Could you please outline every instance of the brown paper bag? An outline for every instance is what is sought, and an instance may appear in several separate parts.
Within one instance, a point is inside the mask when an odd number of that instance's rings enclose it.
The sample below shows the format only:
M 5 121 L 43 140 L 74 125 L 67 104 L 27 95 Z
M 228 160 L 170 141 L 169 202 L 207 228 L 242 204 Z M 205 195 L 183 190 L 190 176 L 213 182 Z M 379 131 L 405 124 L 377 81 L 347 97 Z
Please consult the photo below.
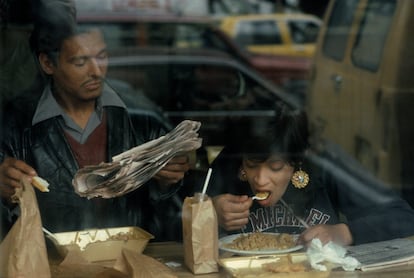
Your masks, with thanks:
M 172 270 L 162 263 L 153 258 L 146 255 L 135 252 L 128 249 L 123 249 L 121 256 L 117 260 L 114 266 L 114 269 L 128 275 L 129 278 L 177 278 L 177 277 Z
M 200 274 L 218 272 L 218 226 L 217 217 L 211 198 L 205 195 L 203 201 L 200 201 L 200 194 L 197 194 L 193 197 L 189 197 L 185 198 L 182 211 L 183 236 L 184 254 L 184 261 L 187 267 L 195 274 Z
M 0 276 L 12 278 L 16 277 L 23 278 L 33 278 L 31 277 L 46 278 L 51 277 L 44 235 L 43 236 L 42 225 L 38 205 L 34 189 L 28 180 L 24 179 L 21 183 L 21 188 L 18 188 L 13 198 L 14 202 L 19 204 L 21 213 L 19 217 L 0 245 Z
M 84 258 L 80 249 L 74 249 L 69 250 L 63 261 L 57 265 L 52 263 L 50 264 L 52 276 L 54 278 L 117 278 L 130 278 L 133 276 L 130 276 L 114 269 L 112 267 L 108 261 L 104 261 L 97 263 L 92 263 Z

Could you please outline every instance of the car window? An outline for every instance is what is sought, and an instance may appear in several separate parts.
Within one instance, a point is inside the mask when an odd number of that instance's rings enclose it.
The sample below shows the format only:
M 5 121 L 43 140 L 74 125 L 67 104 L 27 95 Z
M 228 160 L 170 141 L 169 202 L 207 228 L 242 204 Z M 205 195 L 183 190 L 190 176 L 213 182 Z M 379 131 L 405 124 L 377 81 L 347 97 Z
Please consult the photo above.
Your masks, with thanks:
M 314 43 L 316 42 L 318 33 L 319 31 L 319 25 L 315 23 L 315 22 L 302 20 L 298 21 L 295 21 L 291 20 L 293 21 L 288 21 L 288 26 L 291 36 L 293 42 L 297 44 Z
M 242 46 L 253 45 L 266 45 L 281 44 L 282 42 L 280 31 L 276 21 L 272 20 L 256 21 L 243 21 L 239 22 L 236 28 L 235 36 L 235 40 L 238 44 Z
M 343 59 L 345 54 L 346 46 L 350 32 L 351 27 L 353 18 L 357 8 L 358 0 L 349 0 L 345 1 L 335 1 L 335 3 L 330 17 L 328 22 L 327 29 L 322 48 L 323 53 L 327 56 L 339 61 Z
M 123 47 L 146 46 L 164 46 L 182 48 L 209 48 L 218 49 L 227 52 L 231 51 L 226 42 L 213 31 L 214 28 L 208 24 L 178 23 L 151 22 L 145 23 L 128 23 L 116 21 L 111 23 L 101 22 L 80 22 L 81 28 L 98 27 L 104 32 L 107 45 L 109 49 L 118 49 Z
M 162 109 L 162 113 L 170 122 L 171 126 L 175 126 L 184 119 L 192 119 L 203 123 L 200 135 L 203 139 L 203 143 L 207 146 L 223 146 L 243 136 L 262 132 L 274 115 L 275 102 L 280 101 L 280 96 L 251 75 L 253 73 L 245 72 L 232 64 L 220 63 L 211 63 L 207 60 L 192 62 L 187 58 L 185 62 L 160 61 L 154 62 L 150 60 L 146 64 L 140 56 L 123 62 L 112 58 L 109 64 L 108 77 L 114 79 L 120 79 L 132 85 L 133 89 L 143 97 L 156 104 Z M 243 134 L 239 134 L 240 130 L 243 130 Z
M 208 28 L 207 27 L 199 26 L 183 25 L 179 25 L 176 27 L 175 34 L 175 46 L 181 48 L 188 48 L 186 47 L 195 48 L 200 48 L 205 47 L 205 43 L 203 35 L 203 31 Z
M 130 65 L 110 66 L 108 72 L 108 76 L 112 78 L 119 78 L 129 83 L 137 90 L 142 91 L 149 99 L 161 105 L 165 111 L 178 111 L 185 110 L 189 111 L 206 110 L 254 110 L 273 109 L 273 100 L 277 98 L 274 94 L 250 78 L 234 68 L 220 65 L 196 64 L 183 64 L 142 64 Z
M 109 49 L 121 48 L 127 46 L 135 45 L 137 42 L 137 31 L 136 24 L 132 23 L 116 23 L 94 22 L 80 23 L 81 28 L 87 29 L 93 27 L 100 28 L 103 32 L 105 37 L 105 41 Z
M 378 68 L 381 61 L 381 57 L 385 42 L 396 6 L 396 2 L 392 0 L 370 0 L 366 9 L 357 35 L 357 39 L 352 50 L 352 59 L 354 64 L 359 67 L 372 71 L 376 71 Z
M 179 48 L 198 47 L 203 47 L 204 42 L 201 34 L 203 30 L 207 28 L 205 25 L 178 23 L 165 23 L 150 23 L 142 24 L 146 27 L 147 44 L 149 45 L 179 47 Z

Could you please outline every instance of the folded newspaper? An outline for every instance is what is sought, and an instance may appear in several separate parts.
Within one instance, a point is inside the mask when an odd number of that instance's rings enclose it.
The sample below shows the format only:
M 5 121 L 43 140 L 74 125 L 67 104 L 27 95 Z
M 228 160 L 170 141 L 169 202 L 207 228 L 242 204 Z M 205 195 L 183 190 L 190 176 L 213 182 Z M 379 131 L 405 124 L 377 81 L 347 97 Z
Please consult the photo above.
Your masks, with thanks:
M 359 268 L 363 271 L 373 270 L 408 264 L 414 262 L 414 240 L 406 238 L 398 238 L 391 240 L 362 244 L 349 247 L 347 255 L 355 257 L 361 264 Z
M 168 133 L 156 139 L 140 145 L 113 157 L 112 162 L 95 165 L 87 166 L 78 170 L 72 182 L 77 194 L 83 197 L 92 198 L 96 197 L 111 198 L 123 195 L 140 187 L 155 175 L 161 169 L 175 156 L 179 154 L 195 150 L 201 147 L 202 141 L 198 133 L 201 123 L 188 120 L 184 120 Z

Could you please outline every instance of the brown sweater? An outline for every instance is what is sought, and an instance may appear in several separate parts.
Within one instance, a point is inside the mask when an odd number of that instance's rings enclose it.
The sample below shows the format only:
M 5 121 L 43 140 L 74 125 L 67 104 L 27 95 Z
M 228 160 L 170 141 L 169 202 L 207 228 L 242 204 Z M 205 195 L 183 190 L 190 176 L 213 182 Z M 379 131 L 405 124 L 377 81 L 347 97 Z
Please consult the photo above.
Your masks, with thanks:
M 65 135 L 69 143 L 76 160 L 78 163 L 80 169 L 88 165 L 96 165 L 102 162 L 106 162 L 107 152 L 107 133 L 106 118 L 104 114 L 101 124 L 92 132 L 85 143 L 81 144 L 75 140 L 72 136 L 67 133 Z M 112 205 L 112 200 L 108 199 L 95 198 L 91 199 L 94 207 L 96 222 L 101 226 L 101 219 L 104 219 L 107 214 L 107 211 L 111 209 Z
M 105 115 L 100 125 L 92 132 L 85 143 L 81 144 L 78 142 L 71 136 L 67 133 L 65 133 L 67 139 L 74 154 L 80 168 L 89 165 L 96 165 L 102 162 L 106 162 L 107 152 L 107 131 Z

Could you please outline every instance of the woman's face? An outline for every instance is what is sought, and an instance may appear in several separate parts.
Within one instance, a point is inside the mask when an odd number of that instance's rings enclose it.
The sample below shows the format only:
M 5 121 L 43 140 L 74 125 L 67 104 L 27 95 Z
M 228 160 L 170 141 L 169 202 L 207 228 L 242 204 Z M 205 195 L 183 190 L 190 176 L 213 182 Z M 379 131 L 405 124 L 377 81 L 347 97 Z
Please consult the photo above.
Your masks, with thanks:
M 244 159 L 242 165 L 246 174 L 246 178 L 254 194 L 261 192 L 266 192 L 270 193 L 269 197 L 265 200 L 257 201 L 261 206 L 271 206 L 278 202 L 285 192 L 295 169 L 279 157 L 273 156 L 265 161 L 259 161 Z

